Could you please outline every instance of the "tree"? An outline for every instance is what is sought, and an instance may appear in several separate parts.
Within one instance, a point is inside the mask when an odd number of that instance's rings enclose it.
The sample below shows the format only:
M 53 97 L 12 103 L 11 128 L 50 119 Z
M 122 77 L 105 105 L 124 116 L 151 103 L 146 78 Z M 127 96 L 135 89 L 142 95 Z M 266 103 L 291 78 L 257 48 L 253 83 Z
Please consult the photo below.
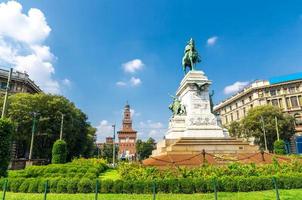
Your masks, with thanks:
M 53 144 L 52 153 L 52 163 L 55 164 L 61 164 L 66 163 L 67 151 L 67 146 L 65 141 L 63 140 L 58 140 Z
M 227 128 L 231 137 L 237 137 L 239 138 L 243 136 L 244 135 L 243 132 L 243 128 L 241 122 L 235 121 L 234 121 L 228 125 Z
M 112 163 L 113 161 L 113 144 L 104 144 L 101 154 L 102 158 L 106 159 L 108 163 Z M 116 157 L 117 159 L 118 151 L 118 146 L 116 146 L 115 151 Z
M 64 114 L 63 138 L 67 144 L 68 153 L 67 154 L 67 160 L 70 160 L 74 157 L 79 157 L 80 155 L 86 157 L 90 155 L 89 149 L 94 146 L 92 137 L 94 137 L 95 131 L 87 120 L 87 116 L 71 102 L 63 96 L 39 93 L 41 94 L 33 94 L 21 93 L 19 94 L 11 95 L 8 100 L 9 104 L 7 112 L 7 116 L 16 124 L 16 129 L 17 129 L 13 135 L 13 139 L 16 144 L 18 154 L 17 157 L 27 157 L 29 152 L 30 143 L 33 120 L 33 112 L 37 112 L 37 118 L 36 129 L 34 137 L 33 158 L 51 159 L 52 145 L 58 139 L 60 134 L 61 114 Z
M 10 159 L 11 143 L 11 139 L 13 132 L 14 128 L 13 124 L 10 120 L 6 119 L 0 119 L 0 177 L 6 176 L 7 174 L 7 170 L 9 163 Z
M 273 144 L 277 139 L 276 128 L 276 124 L 275 117 L 278 121 L 278 127 L 280 138 L 285 141 L 289 141 L 291 137 L 295 132 L 294 122 L 294 118 L 288 114 L 284 114 L 280 109 L 274 106 L 268 105 L 263 106 L 258 106 L 250 109 L 246 117 L 242 121 L 242 125 L 248 135 L 244 136 L 248 138 L 251 137 L 255 137 L 255 143 L 260 145 L 260 147 L 265 148 L 264 141 L 263 124 L 264 124 L 264 128 L 266 133 L 266 137 L 268 149 L 271 152 L 273 152 Z M 262 122 L 261 118 L 262 118 L 264 123 Z
M 152 153 L 152 152 L 155 148 L 155 141 L 154 139 L 150 137 L 146 142 L 143 141 L 139 139 L 138 141 L 137 139 L 136 145 L 136 149 L 138 157 L 139 160 L 143 160 L 149 157 Z

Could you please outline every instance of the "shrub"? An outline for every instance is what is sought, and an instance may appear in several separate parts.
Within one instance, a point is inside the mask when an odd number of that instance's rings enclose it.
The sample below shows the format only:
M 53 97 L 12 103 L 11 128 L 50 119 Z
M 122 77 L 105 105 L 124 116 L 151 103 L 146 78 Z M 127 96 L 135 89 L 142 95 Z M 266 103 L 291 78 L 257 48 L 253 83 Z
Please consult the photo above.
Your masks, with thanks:
M 19 188 L 24 181 L 24 178 L 15 178 L 13 179 L 9 179 L 8 186 L 9 184 L 9 190 L 13 192 L 18 192 L 19 190 Z
M 102 182 L 101 180 L 100 187 L 100 192 L 103 193 L 110 193 L 112 189 L 113 183 L 113 181 L 109 180 L 103 180 Z
M 168 187 L 168 191 L 172 193 L 180 193 L 180 191 L 179 184 L 177 179 L 169 179 L 171 180 L 167 180 Z
M 45 191 L 45 187 L 46 181 L 49 181 L 45 179 L 40 179 L 38 185 L 38 193 L 41 193 Z M 48 189 L 49 187 L 49 182 L 47 183 L 48 185 Z M 48 190 L 49 192 L 49 189 Z
M 123 184 L 123 188 L 122 193 L 132 193 L 133 189 L 133 186 L 131 182 L 129 181 L 124 181 Z
M 57 187 L 56 192 L 59 193 L 65 193 L 67 192 L 68 180 L 63 178 L 59 180 L 57 184 Z
M 31 179 L 28 186 L 28 191 L 26 192 L 33 193 L 37 193 L 38 191 L 39 179 Z
M 188 179 L 180 179 L 179 182 L 180 189 L 181 193 L 188 194 L 194 193 L 195 189 L 194 190 L 194 185 L 192 179 L 186 178 Z
M 57 185 L 60 179 L 61 178 L 53 178 L 49 180 L 49 191 L 52 193 L 56 193 L 57 191 Z
M 81 193 L 86 193 L 93 192 L 94 190 L 94 181 L 91 180 L 87 178 L 82 178 L 78 184 L 78 192 Z
M 145 183 L 142 181 L 137 181 L 133 183 L 133 193 L 139 194 L 144 193 Z
M 123 190 L 123 181 L 121 180 L 117 180 L 113 183 L 112 188 L 112 193 L 121 193 Z
M 67 152 L 67 146 L 65 141 L 63 140 L 58 140 L 53 144 L 52 153 L 52 163 L 55 164 L 61 164 L 66 162 Z
M 274 142 L 274 150 L 275 154 L 283 155 L 286 154 L 285 146 L 285 142 L 283 140 L 279 140 L 278 142 L 278 140 Z
M 19 192 L 26 193 L 28 192 L 29 185 L 32 180 L 33 179 L 25 179 L 22 183 L 19 188 Z
M 10 120 L 6 119 L 0 119 L 0 161 L 0 177 L 4 177 L 7 176 L 7 170 L 9 163 L 10 159 L 11 141 L 12 134 L 14 129 L 13 128 L 13 124 Z
M 207 185 L 205 180 L 203 179 L 195 179 L 194 182 L 195 187 L 195 191 L 198 193 L 204 193 L 208 191 L 207 189 Z
M 220 180 L 220 184 L 223 188 L 223 191 L 232 192 L 238 191 L 238 178 L 232 177 L 222 177 Z
M 71 178 L 68 182 L 67 187 L 67 192 L 70 193 L 76 193 L 78 189 L 78 184 L 80 179 L 76 178 L 72 179 Z

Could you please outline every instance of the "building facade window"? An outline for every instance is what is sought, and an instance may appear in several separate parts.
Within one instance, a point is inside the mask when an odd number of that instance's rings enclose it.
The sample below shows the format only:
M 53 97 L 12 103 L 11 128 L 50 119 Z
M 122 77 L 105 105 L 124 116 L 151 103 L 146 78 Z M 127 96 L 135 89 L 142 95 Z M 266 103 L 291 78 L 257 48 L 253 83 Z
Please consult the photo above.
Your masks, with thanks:
M 283 103 L 283 101 L 280 97 L 279 102 L 279 106 L 282 110 L 284 108 Z
M 260 90 L 258 93 L 258 97 L 260 98 L 264 97 L 263 93 L 264 92 Z
M 289 91 L 290 94 L 295 93 L 296 89 L 295 87 L 291 87 L 290 86 Z
M 243 111 L 244 118 L 246 115 L 246 108 L 244 106 Z
M 273 106 L 279 107 L 278 103 L 278 99 L 274 99 L 271 101 Z
M 276 90 L 270 90 L 270 95 L 272 96 L 276 96 Z
M 300 106 L 302 106 L 302 96 L 300 96 L 298 97 Z
M 236 114 L 237 120 L 239 120 L 239 111 L 237 109 Z
M 290 97 L 292 108 L 296 108 L 299 107 L 298 100 L 296 96 L 291 96 L 293 97 Z
M 291 108 L 290 99 L 288 96 L 286 99 L 286 106 L 289 110 Z

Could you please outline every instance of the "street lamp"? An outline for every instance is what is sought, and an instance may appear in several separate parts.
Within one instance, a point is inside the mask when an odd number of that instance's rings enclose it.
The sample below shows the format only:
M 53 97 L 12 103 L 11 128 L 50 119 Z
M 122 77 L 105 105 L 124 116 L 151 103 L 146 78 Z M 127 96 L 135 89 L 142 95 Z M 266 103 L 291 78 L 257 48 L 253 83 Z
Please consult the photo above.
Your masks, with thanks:
M 10 68 L 10 69 L 7 82 L 5 94 L 3 105 L 1 118 L 4 118 L 6 113 L 7 107 L 8 92 L 9 93 L 11 79 L 13 71 L 13 68 Z
M 65 114 L 61 113 L 63 112 L 58 111 L 61 115 L 61 120 L 60 133 L 60 140 L 62 140 L 63 136 L 63 132 L 64 118 Z

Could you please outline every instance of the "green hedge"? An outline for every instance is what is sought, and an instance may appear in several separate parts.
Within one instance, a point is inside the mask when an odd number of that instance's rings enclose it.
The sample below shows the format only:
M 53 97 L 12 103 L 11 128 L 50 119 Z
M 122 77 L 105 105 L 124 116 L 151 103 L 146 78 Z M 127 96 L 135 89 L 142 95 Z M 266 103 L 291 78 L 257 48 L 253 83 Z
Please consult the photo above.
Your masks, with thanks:
M 135 193 L 139 194 L 144 193 L 152 193 L 153 185 L 154 183 L 156 187 L 156 192 L 167 193 L 184 193 L 188 194 L 195 193 L 200 193 L 213 192 L 214 181 L 218 191 L 231 192 L 235 192 L 240 191 L 244 192 L 253 191 L 270 190 L 274 188 L 272 177 L 266 177 L 262 176 L 258 177 L 236 177 L 220 177 L 215 179 L 211 178 L 201 179 L 192 179 L 188 178 L 178 179 L 172 179 L 148 181 L 124 181 L 120 180 L 114 181 L 108 180 L 100 181 L 99 190 L 100 193 Z M 85 178 L 79 179 L 75 178 L 73 179 L 65 178 L 54 178 L 48 179 L 49 183 L 49 191 L 52 193 L 88 193 L 95 192 L 96 179 L 91 179 Z M 31 193 L 43 192 L 46 179 L 40 178 L 14 178 L 12 179 L 8 179 L 8 191 L 16 192 Z M 302 175 L 297 176 L 285 176 L 277 177 L 277 184 L 280 189 L 287 189 L 302 188 Z M 4 179 L 0 179 L 0 187 L 2 187 L 4 183 Z
M 94 179 L 99 177 L 100 173 L 104 172 L 108 167 L 104 161 L 98 161 L 95 159 L 90 159 L 79 161 L 80 159 L 74 162 L 70 163 L 62 164 L 52 164 L 45 166 L 30 166 L 23 170 L 9 171 L 9 175 L 8 178 L 64 178 L 79 178 L 86 177 L 84 178 Z
M 283 140 L 278 140 L 274 142 L 274 153 L 277 154 L 282 155 L 286 154 L 285 143 Z
M 58 140 L 53 144 L 52 153 L 52 161 L 50 161 L 54 164 L 62 164 L 66 163 L 67 151 L 67 145 L 65 141 L 63 140 Z

